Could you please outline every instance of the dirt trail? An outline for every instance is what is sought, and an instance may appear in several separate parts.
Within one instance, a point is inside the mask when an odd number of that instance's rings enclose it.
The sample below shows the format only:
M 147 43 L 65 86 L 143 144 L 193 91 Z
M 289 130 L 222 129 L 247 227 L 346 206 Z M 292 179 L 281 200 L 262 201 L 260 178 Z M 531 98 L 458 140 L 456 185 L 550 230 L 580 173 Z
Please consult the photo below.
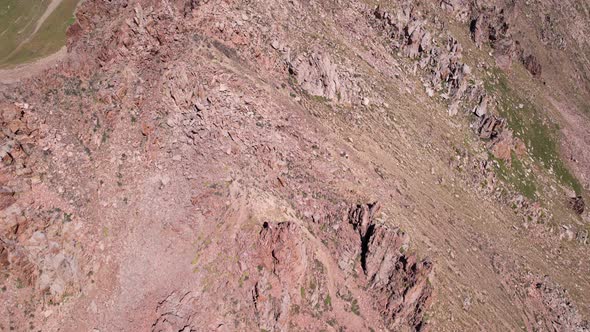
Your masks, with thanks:
M 67 54 L 65 45 L 57 52 L 46 57 L 37 60 L 33 62 L 17 66 L 13 68 L 7 69 L 0 69 L 0 84 L 9 84 L 17 82 L 21 80 L 32 76 L 39 73 L 53 65 L 54 65 L 60 60 Z
M 52 0 L 41 17 L 39 19 L 36 24 L 35 29 L 31 35 L 25 42 L 29 40 L 40 28 L 41 26 L 45 21 L 53 12 L 57 7 L 61 4 L 62 0 Z

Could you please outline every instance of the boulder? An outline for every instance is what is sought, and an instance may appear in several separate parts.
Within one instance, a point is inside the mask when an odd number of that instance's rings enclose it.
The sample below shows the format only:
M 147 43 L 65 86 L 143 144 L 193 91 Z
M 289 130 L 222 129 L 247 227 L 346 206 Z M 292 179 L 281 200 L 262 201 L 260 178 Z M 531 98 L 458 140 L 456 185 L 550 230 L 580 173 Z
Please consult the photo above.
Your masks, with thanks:
M 582 196 L 580 196 L 570 197 L 568 203 L 571 209 L 577 213 L 577 214 L 582 215 L 584 212 L 585 208 L 585 204 L 584 200 Z
M 478 133 L 481 139 L 493 139 L 497 137 L 501 132 L 505 124 L 505 120 L 489 114 L 485 114 L 482 118 L 481 116 L 478 126 Z
M 541 75 L 542 71 L 542 67 L 538 59 L 538 58 L 531 54 L 529 54 L 525 56 L 522 56 L 521 60 L 524 66 L 534 77 L 538 77 Z
M 483 116 L 487 114 L 487 108 L 489 97 L 486 95 L 485 95 L 480 98 L 480 102 L 479 103 L 475 108 L 473 112 L 475 115 L 481 118 Z

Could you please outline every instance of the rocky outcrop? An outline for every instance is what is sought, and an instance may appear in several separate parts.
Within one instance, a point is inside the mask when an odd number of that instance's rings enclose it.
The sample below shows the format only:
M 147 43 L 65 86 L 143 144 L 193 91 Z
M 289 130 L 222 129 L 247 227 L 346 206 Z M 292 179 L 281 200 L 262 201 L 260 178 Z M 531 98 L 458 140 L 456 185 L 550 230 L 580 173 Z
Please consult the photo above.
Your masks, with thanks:
M 482 95 L 478 104 L 473 108 L 472 112 L 477 118 L 474 127 L 479 137 L 483 140 L 488 142 L 487 146 L 490 152 L 497 158 L 506 161 L 510 163 L 513 153 L 520 157 L 526 154 L 526 146 L 520 138 L 514 136 L 512 130 L 507 129 L 507 120 L 492 113 L 493 105 L 492 101 L 489 95 Z
M 547 277 L 537 277 L 529 276 L 525 302 L 527 306 L 531 320 L 528 324 L 532 325 L 533 330 L 560 331 L 575 331 L 577 332 L 590 331 L 590 322 L 584 320 L 578 311 L 572 304 L 566 291 Z
M 433 287 L 429 280 L 434 265 L 428 260 L 420 260 L 414 255 L 407 253 L 409 239 L 407 235 L 398 228 L 393 228 L 375 223 L 379 208 L 378 203 L 351 206 L 339 212 L 328 213 L 325 217 L 315 216 L 312 225 L 313 233 L 305 235 L 300 226 L 292 222 L 264 223 L 252 261 L 256 268 L 251 270 L 250 275 L 256 276 L 251 292 L 255 316 L 261 329 L 272 331 L 285 330 L 294 319 L 292 307 L 296 306 L 298 314 L 325 315 L 329 318 L 332 311 L 342 307 L 359 315 L 359 311 L 376 320 L 370 326 L 396 330 L 409 328 L 418 331 L 426 328 L 424 313 L 432 305 Z M 315 236 L 330 250 L 331 255 L 336 261 L 333 268 L 326 255 L 318 254 L 325 249 L 315 246 Z M 347 285 L 339 285 L 335 293 L 331 285 L 338 284 L 347 279 Z
M 442 98 L 449 100 L 449 107 L 448 111 L 451 116 L 457 114 L 461 108 L 477 102 L 471 111 L 477 118 L 474 128 L 481 140 L 489 141 L 488 147 L 502 159 L 509 160 L 512 151 L 518 151 L 519 156 L 523 154 L 526 149 L 522 141 L 513 137 L 511 132 L 504 130 L 507 126 L 505 119 L 494 114 L 491 99 L 482 89 L 468 83 L 468 78 L 471 73 L 471 68 L 462 62 L 462 48 L 458 41 L 448 35 L 439 46 L 431 41 L 437 39 L 426 30 L 424 22 L 410 2 L 393 14 L 383 10 L 379 7 L 375 8 L 374 15 L 377 20 L 376 26 L 386 31 L 392 41 L 392 45 L 408 57 L 419 59 L 419 67 L 430 73 L 427 77 L 430 92 L 439 92 Z M 478 46 L 490 41 L 502 54 L 498 55 L 497 60 L 504 56 L 521 55 L 522 51 L 518 48 L 518 44 L 510 39 L 509 27 L 506 21 L 504 11 L 496 12 L 492 11 L 479 14 L 471 23 L 471 35 Z M 442 6 L 453 11 L 460 11 L 459 8 L 466 10 L 470 8 L 464 1 L 443 1 Z M 528 59 L 531 64 L 531 71 L 536 74 L 540 73 L 540 66 L 532 55 Z M 509 58 L 505 61 L 510 64 L 513 60 Z
M 454 14 L 458 18 L 462 21 L 466 21 L 469 17 L 471 13 L 471 7 L 472 3 L 468 0 L 441 0 L 440 3 L 441 8 L 445 10 Z
M 416 256 L 406 253 L 408 246 L 408 236 L 399 229 L 377 224 L 376 217 L 380 207 L 378 203 L 351 206 L 344 221 L 331 226 L 338 229 L 338 236 L 343 244 L 333 249 L 340 255 L 339 265 L 341 269 L 348 273 L 355 270 L 354 264 L 360 264 L 364 277 L 364 284 L 360 287 L 367 287 L 375 300 L 373 305 L 383 316 L 387 326 L 392 329 L 398 329 L 404 326 L 408 326 L 415 330 L 419 331 L 425 328 L 424 313 L 431 304 L 433 288 L 429 281 L 433 266 L 429 260 L 418 260 Z M 359 261 L 351 260 L 351 257 L 360 257 Z
M 257 254 L 259 264 L 257 268 L 261 273 L 252 290 L 252 299 L 254 304 L 255 316 L 261 329 L 269 331 L 287 330 L 290 314 L 291 298 L 290 291 L 296 290 L 299 282 L 306 270 L 308 257 L 304 240 L 298 226 L 290 222 L 285 222 L 274 224 L 265 222 L 259 236 Z
M 378 203 L 354 206 L 349 213 L 349 222 L 359 234 L 361 245 L 361 264 L 367 278 L 369 287 L 377 300 L 377 307 L 388 320 L 391 328 L 408 325 L 419 331 L 424 327 L 423 314 L 430 304 L 433 289 L 428 279 L 432 269 L 432 263 L 428 260 L 419 261 L 415 255 L 408 255 L 404 253 L 407 248 L 408 236 L 399 229 L 391 229 L 386 226 L 375 224 L 375 218 L 379 208 Z
M 60 244 L 49 239 L 42 229 L 43 225 L 38 218 L 27 216 L 25 212 L 14 206 L 1 212 L 0 217 L 8 223 L 0 228 L 0 258 L 0 268 L 8 272 L 10 278 L 20 285 L 33 288 L 37 294 L 42 295 L 49 301 L 56 304 L 62 301 L 64 297 L 74 295 L 79 292 L 79 269 L 76 257 L 68 254 Z M 63 214 L 54 212 L 53 216 L 61 218 Z M 50 228 L 58 230 L 59 224 Z
M 456 115 L 461 108 L 468 108 L 477 118 L 473 126 L 478 136 L 483 140 L 488 142 L 487 146 L 494 155 L 501 159 L 510 161 L 512 152 L 516 152 L 519 156 L 526 153 L 526 147 L 520 139 L 513 137 L 512 132 L 507 129 L 507 121 L 494 113 L 493 98 L 476 84 L 468 84 L 468 78 L 471 73 L 471 68 L 462 62 L 462 46 L 450 35 L 445 38 L 431 34 L 427 30 L 423 20 L 410 0 L 393 14 L 377 7 L 374 12 L 377 27 L 385 31 L 392 42 L 393 47 L 401 51 L 405 56 L 419 59 L 418 66 L 428 72 L 427 83 L 431 96 L 437 91 L 442 98 L 449 100 L 449 115 Z M 440 4 L 447 9 L 456 13 L 474 13 L 475 18 L 470 22 L 471 37 L 480 48 L 485 43 L 490 43 L 495 49 L 497 62 L 509 66 L 515 58 L 523 59 L 525 66 L 534 75 L 540 75 L 541 67 L 537 59 L 532 55 L 523 56 L 524 51 L 518 42 L 512 39 L 507 21 L 508 14 L 506 10 L 483 10 L 477 11 L 465 1 L 444 1 Z
M 505 120 L 494 115 L 489 114 L 485 114 L 479 118 L 477 130 L 478 134 L 481 139 L 488 140 L 495 139 L 501 132 L 505 124 Z
M 485 95 L 480 98 L 479 104 L 474 108 L 473 112 L 476 116 L 480 118 L 484 116 L 488 113 L 488 108 L 489 96 Z
M 31 175 L 32 158 L 29 157 L 32 142 L 37 136 L 32 124 L 28 122 L 29 117 L 25 116 L 25 112 L 30 112 L 30 105 L 23 103 L 16 103 L 12 105 L 0 105 L 0 157 L 2 161 L 0 166 L 0 267 L 4 275 L 10 273 L 13 279 L 18 280 L 20 285 L 33 286 L 38 280 L 38 268 L 23 245 L 30 222 L 24 215 L 23 209 L 15 204 L 19 195 L 31 189 L 25 177 Z
M 393 13 L 384 10 L 378 6 L 373 13 L 375 27 L 384 31 L 394 49 L 399 51 L 407 57 L 420 60 L 417 66 L 425 72 L 430 90 L 440 93 L 442 98 L 449 100 L 449 115 L 456 115 L 459 110 L 459 105 L 468 88 L 467 77 L 471 72 L 470 67 L 461 62 L 462 54 L 462 48 L 458 41 L 449 35 L 435 37 L 426 27 L 426 22 L 413 7 L 410 1 Z
M 494 50 L 494 56 L 499 67 L 505 69 L 509 69 L 513 61 L 519 61 L 535 77 L 539 77 L 542 72 L 542 67 L 540 62 L 537 57 L 533 54 L 512 35 L 510 19 L 514 16 L 514 4 L 509 4 L 504 7 L 490 6 L 490 7 L 479 4 L 474 4 L 463 1 L 442 1 L 440 6 L 444 9 L 455 14 L 458 18 L 463 19 L 467 16 L 470 16 L 469 29 L 471 37 L 477 47 L 481 47 L 485 44 L 489 44 Z
M 541 64 L 540 63 L 538 59 L 534 55 L 530 54 L 528 55 L 522 55 L 521 60 L 524 66 L 533 76 L 537 77 L 541 76 L 542 70 Z
M 59 208 L 40 212 L 41 207 L 31 207 L 31 203 L 20 198 L 31 194 L 32 188 L 41 181 L 38 168 L 43 152 L 46 156 L 50 151 L 42 152 L 39 148 L 39 141 L 45 138 L 44 128 L 35 116 L 36 110 L 33 106 L 26 103 L 17 102 L 12 104 L 4 104 L 0 105 L 0 170 L 0 282 L 15 284 L 17 289 L 31 290 L 32 297 L 41 297 L 50 304 L 58 304 L 66 297 L 78 294 L 80 290 L 77 259 L 65 250 L 60 237 L 71 234 L 72 215 L 64 212 Z
M 506 20 L 504 10 L 497 11 L 492 9 L 475 14 L 476 16 L 470 23 L 470 30 L 471 36 L 477 47 L 481 47 L 485 43 L 490 42 L 492 45 L 497 42 L 506 38 L 509 34 L 509 26 Z

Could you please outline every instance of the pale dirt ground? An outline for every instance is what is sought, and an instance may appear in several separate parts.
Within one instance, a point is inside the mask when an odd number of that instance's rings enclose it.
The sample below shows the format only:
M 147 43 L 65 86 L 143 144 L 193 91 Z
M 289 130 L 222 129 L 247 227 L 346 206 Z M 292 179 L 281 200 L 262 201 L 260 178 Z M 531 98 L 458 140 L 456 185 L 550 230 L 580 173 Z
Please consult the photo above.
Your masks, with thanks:
M 18 65 L 12 68 L 6 69 L 0 69 L 0 83 L 7 84 L 15 83 L 39 74 L 46 70 L 50 67 L 55 65 L 66 56 L 67 52 L 65 45 L 57 52 L 48 56 L 29 63 Z

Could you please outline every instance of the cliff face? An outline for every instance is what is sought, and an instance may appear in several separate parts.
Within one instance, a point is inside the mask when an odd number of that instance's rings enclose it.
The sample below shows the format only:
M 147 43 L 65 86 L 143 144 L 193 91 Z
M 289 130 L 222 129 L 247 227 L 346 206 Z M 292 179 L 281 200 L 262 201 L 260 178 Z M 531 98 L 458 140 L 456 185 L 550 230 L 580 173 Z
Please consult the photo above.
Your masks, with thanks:
M 588 212 L 585 206 L 590 175 L 587 99 L 589 89 L 586 26 L 577 23 L 590 15 L 585 3 L 474 1 L 396 1 L 385 3 L 346 0 L 334 2 L 280 1 L 257 2 L 116 0 L 83 2 L 68 33 L 68 55 L 57 65 L 18 83 L 0 86 L 0 189 L 0 311 L 0 330 L 197 331 L 375 330 L 410 331 L 501 330 L 588 331 Z

